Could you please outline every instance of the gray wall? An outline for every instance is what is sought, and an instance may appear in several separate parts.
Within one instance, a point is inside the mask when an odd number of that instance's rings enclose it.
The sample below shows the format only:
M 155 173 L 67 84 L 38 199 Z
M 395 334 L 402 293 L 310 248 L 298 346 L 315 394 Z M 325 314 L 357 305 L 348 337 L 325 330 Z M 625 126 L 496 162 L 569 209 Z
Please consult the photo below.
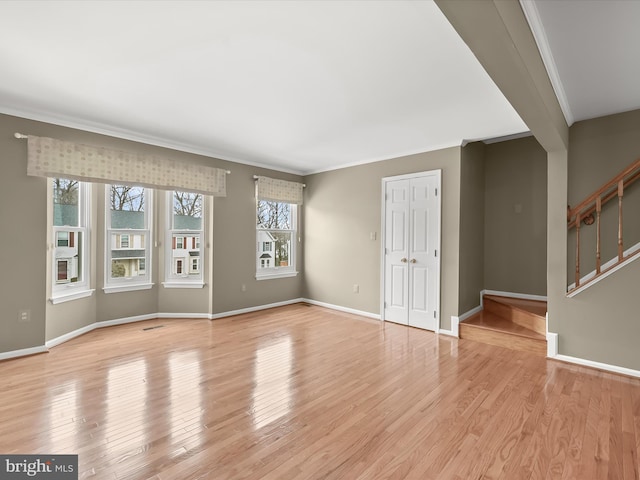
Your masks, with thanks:
M 533 136 L 520 139 L 491 144 L 486 146 L 485 171 L 485 217 L 484 288 L 492 290 L 547 296 L 546 264 L 547 208 L 547 162 L 546 153 Z
M 311 175 L 304 178 L 307 185 L 305 192 L 305 279 L 304 296 L 314 300 L 376 314 L 380 313 L 381 219 L 382 206 L 381 199 L 382 178 L 390 176 L 433 170 L 442 168 L 442 229 L 441 328 L 450 329 L 450 317 L 458 314 L 460 199 L 460 148 L 457 147 Z M 360 293 L 353 293 L 353 284 L 359 284 Z M 376 241 L 370 240 L 371 231 L 376 233 Z
M 467 145 L 462 149 L 461 158 L 460 215 L 460 272 L 459 313 L 463 314 L 478 306 L 480 302 L 479 292 L 484 289 L 485 264 L 485 158 L 486 146 L 482 143 L 476 142 Z
M 0 178 L 1 221 L 5 232 L 13 232 L 11 246 L 0 250 L 3 268 L 10 273 L 0 278 L 0 353 L 40 346 L 47 341 L 100 321 L 157 313 L 220 313 L 298 298 L 302 292 L 302 275 L 285 279 L 255 281 L 255 204 L 253 174 L 262 174 L 300 182 L 302 177 L 182 152 L 0 114 L 0 156 L 3 174 Z M 102 291 L 104 274 L 104 214 L 101 206 L 104 199 L 104 186 L 97 185 L 93 190 L 92 240 L 95 254 L 92 263 L 92 287 L 97 290 L 92 297 L 54 305 L 47 301 L 48 281 L 46 244 L 48 236 L 47 219 L 47 179 L 26 176 L 26 141 L 13 138 L 13 132 L 18 132 L 107 147 L 168 155 L 180 161 L 213 165 L 233 171 L 227 178 L 229 196 L 215 199 L 206 219 L 205 228 L 209 234 L 206 243 L 208 261 L 205 265 L 206 286 L 202 289 L 166 289 L 161 286 L 163 266 L 161 244 L 164 238 L 160 235 L 160 247 L 153 249 L 153 288 L 149 290 L 106 294 Z M 31 322 L 18 322 L 18 310 L 30 309 Z M 302 269 L 304 251 L 299 251 L 299 261 Z M 215 216 L 215 229 L 212 223 Z
M 0 163 L 2 167 L 2 174 L 0 178 L 0 219 L 3 235 L 8 241 L 0 250 L 0 259 L 4 274 L 0 276 L 0 351 L 8 351 L 44 345 L 45 338 L 45 317 L 46 277 L 43 273 L 46 263 L 46 238 L 47 230 L 46 203 L 46 179 L 26 177 L 26 147 L 24 143 L 13 138 L 13 133 L 22 129 L 26 122 L 17 122 L 15 127 L 10 117 L 0 116 Z M 27 323 L 18 323 L 18 312 L 21 308 L 30 310 L 31 321 Z
M 640 262 L 636 261 L 574 297 L 569 299 L 562 293 L 555 296 L 554 309 L 549 311 L 549 330 L 559 334 L 559 348 L 561 354 L 640 370 L 640 358 L 638 354 L 637 341 L 640 336 L 640 325 L 636 301 L 638 280 L 640 276 Z M 570 130 L 570 146 L 567 170 L 570 176 L 564 180 L 569 184 L 568 198 L 571 203 L 583 197 L 640 156 L 640 110 L 576 123 Z M 630 192 L 625 198 L 625 210 L 629 215 L 626 222 L 628 228 L 638 225 L 638 200 Z M 555 176 L 550 169 L 550 192 L 552 192 L 552 180 L 557 182 L 557 190 L 561 190 L 562 180 L 562 166 L 555 161 L 549 166 L 556 169 Z M 570 263 L 574 253 L 571 242 L 567 249 L 565 228 L 564 242 L 561 246 L 566 263 Z M 567 283 L 573 282 L 573 275 L 567 280 L 558 276 L 558 288 L 566 289 Z M 553 199 L 559 211 L 562 201 L 568 197 L 565 188 L 565 197 Z M 556 248 L 560 249 L 561 237 Z M 556 223 L 561 224 L 562 218 Z

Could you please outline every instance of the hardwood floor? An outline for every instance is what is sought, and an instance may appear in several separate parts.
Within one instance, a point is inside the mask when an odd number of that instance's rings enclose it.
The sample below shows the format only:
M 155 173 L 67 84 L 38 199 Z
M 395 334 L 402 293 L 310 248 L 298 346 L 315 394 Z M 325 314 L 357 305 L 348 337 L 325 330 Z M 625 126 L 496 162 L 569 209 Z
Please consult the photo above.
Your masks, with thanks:
M 574 479 L 639 478 L 640 418 L 640 380 L 548 360 L 533 354 L 501 348 L 301 304 L 219 320 L 156 320 L 97 330 L 56 347 L 46 354 L 0 362 L 0 453 L 79 454 L 80 478 L 119 479 L 453 479 Z

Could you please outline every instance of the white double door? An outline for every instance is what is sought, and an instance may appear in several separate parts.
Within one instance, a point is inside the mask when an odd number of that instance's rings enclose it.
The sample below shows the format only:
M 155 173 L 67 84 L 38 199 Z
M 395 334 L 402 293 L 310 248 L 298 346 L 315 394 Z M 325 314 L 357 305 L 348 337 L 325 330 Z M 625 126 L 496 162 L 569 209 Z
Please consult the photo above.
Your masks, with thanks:
M 384 199 L 384 221 L 383 278 L 384 320 L 430 330 L 437 331 L 439 323 L 440 227 L 441 205 L 440 198 L 441 170 L 383 179 Z

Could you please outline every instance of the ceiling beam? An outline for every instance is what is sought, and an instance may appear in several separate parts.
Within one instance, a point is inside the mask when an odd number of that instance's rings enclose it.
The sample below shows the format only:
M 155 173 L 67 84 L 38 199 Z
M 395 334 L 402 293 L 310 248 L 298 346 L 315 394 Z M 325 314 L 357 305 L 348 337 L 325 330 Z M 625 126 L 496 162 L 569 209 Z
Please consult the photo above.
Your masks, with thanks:
M 539 52 L 537 46 L 519 2 L 514 0 L 434 0 L 437 5 L 526 124 L 541 145 L 549 152 L 568 149 L 568 127 Z

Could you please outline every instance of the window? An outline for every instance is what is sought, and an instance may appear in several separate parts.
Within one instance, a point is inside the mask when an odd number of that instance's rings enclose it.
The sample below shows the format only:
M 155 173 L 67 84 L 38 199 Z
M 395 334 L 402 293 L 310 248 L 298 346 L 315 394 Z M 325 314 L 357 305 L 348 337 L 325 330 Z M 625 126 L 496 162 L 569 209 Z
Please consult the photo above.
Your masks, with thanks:
M 88 226 L 89 216 L 89 184 L 73 180 L 61 178 L 55 178 L 51 180 L 52 226 L 53 250 L 51 302 L 57 303 L 90 295 L 92 292 L 89 288 L 89 263 L 88 242 L 89 230 Z
M 127 234 L 124 234 L 120 235 L 120 248 L 129 248 L 129 235 Z
M 151 277 L 146 265 L 150 265 L 150 225 L 152 198 L 152 191 L 142 187 L 123 185 L 106 185 L 106 247 L 105 289 L 106 293 L 151 287 Z
M 166 245 L 172 247 L 166 249 L 165 272 L 165 279 L 164 286 L 170 288 L 186 288 L 200 287 L 204 286 L 201 268 L 201 246 L 203 234 L 204 200 L 203 194 L 178 191 L 167 192 L 167 220 L 168 224 Z
M 263 279 L 295 275 L 295 244 L 297 228 L 297 205 L 288 203 L 262 200 L 257 200 L 257 266 L 256 279 Z
M 56 243 L 58 247 L 68 247 L 69 245 L 69 232 L 63 231 L 59 231 L 55 234 L 57 239 Z

